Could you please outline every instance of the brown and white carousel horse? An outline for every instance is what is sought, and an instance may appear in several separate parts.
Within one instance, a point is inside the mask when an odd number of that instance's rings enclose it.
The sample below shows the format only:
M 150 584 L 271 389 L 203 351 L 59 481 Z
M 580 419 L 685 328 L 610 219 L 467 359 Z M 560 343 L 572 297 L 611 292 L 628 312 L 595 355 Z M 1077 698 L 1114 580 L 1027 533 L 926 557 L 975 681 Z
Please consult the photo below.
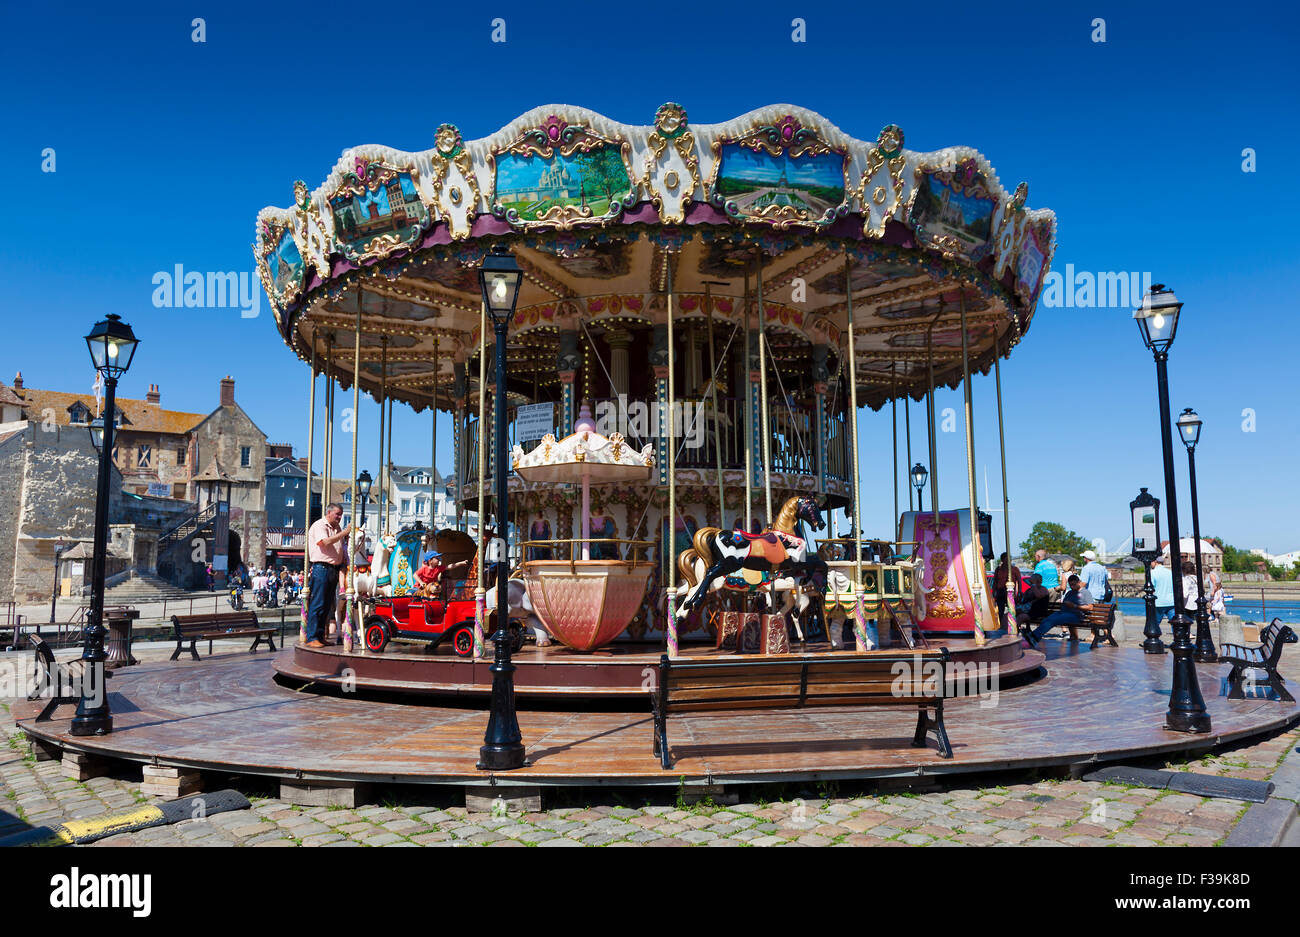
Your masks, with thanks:
M 815 531 L 825 529 L 819 506 L 811 496 L 795 496 L 787 500 L 774 520 L 762 533 L 755 535 L 736 529 L 727 531 L 714 527 L 704 527 L 696 531 L 692 545 L 678 557 L 678 569 L 682 576 L 686 597 L 674 614 L 682 620 L 712 591 L 725 588 L 734 590 L 763 591 L 771 595 L 774 603 L 776 592 L 787 593 L 782 612 L 799 603 L 801 613 L 809 604 L 803 588 L 810 585 L 817 592 L 824 586 L 826 564 L 816 556 L 809 558 L 807 540 L 798 534 L 797 526 L 806 521 Z

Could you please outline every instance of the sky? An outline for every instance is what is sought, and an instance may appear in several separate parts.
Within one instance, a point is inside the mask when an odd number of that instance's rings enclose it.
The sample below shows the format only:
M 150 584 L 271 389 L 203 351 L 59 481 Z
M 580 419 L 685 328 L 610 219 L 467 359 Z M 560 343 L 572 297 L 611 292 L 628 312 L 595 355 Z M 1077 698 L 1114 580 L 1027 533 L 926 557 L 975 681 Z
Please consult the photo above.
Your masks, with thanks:
M 1008 190 L 1025 179 L 1031 207 L 1056 210 L 1059 230 L 1053 270 L 1149 273 L 1186 303 L 1168 368 L 1173 414 L 1193 406 L 1206 422 L 1197 456 L 1202 533 L 1276 553 L 1300 548 L 1300 422 L 1296 377 L 1299 190 L 1295 183 L 1300 12 L 1285 4 L 937 3 L 915 18 L 876 5 L 763 0 L 705 5 L 672 1 L 600 17 L 600 34 L 557 35 L 551 6 L 492 0 L 488 3 L 387 8 L 379 15 L 357 4 L 6 4 L 0 12 L 0 72 L 4 86 L 0 165 L 10 212 L 0 230 L 0 379 L 48 389 L 89 390 L 93 377 L 82 337 L 104 313 L 122 314 L 144 341 L 118 393 L 139 399 L 156 382 L 165 407 L 205 413 L 216 407 L 221 376 L 236 378 L 236 397 L 272 441 L 306 445 L 307 370 L 281 342 L 259 287 L 259 310 L 155 308 L 155 274 L 174 270 L 254 272 L 251 248 L 259 208 L 290 205 L 295 178 L 318 186 L 346 147 L 377 142 L 408 150 L 429 149 L 438 124 L 456 122 L 468 140 L 488 135 L 532 107 L 549 103 L 584 105 L 619 121 L 647 125 L 665 100 L 685 105 L 693 124 L 712 123 L 776 102 L 805 105 L 861 140 L 896 122 L 914 151 L 968 144 L 988 157 Z M 1002 369 L 1012 542 L 1017 544 L 1037 520 L 1053 520 L 1115 548 L 1129 536 L 1128 503 L 1143 485 L 1164 496 L 1154 366 L 1127 308 L 1039 307 L 1029 332 Z M 861 416 L 863 503 L 868 532 L 891 527 L 890 409 Z M 986 469 L 995 508 L 1002 489 L 992 375 L 974 379 L 975 459 L 982 505 Z M 937 412 L 953 409 L 952 431 L 937 433 L 941 503 L 967 503 L 961 394 L 938 393 Z M 431 418 L 404 412 L 397 417 L 394 458 L 401 464 L 426 461 Z M 378 451 L 374 402 L 362 408 L 360 449 L 372 472 Z M 1182 531 L 1191 531 L 1186 455 L 1175 451 Z M 451 468 L 450 417 L 442 417 L 439 468 Z M 924 436 L 923 409 L 912 404 L 913 459 Z M 506 43 L 490 41 L 497 17 L 506 20 Z M 794 18 L 802 18 L 806 42 L 793 42 Z M 204 16 L 204 42 L 194 42 L 195 16 Z M 1002 550 L 1001 514 L 995 514 L 995 545 Z

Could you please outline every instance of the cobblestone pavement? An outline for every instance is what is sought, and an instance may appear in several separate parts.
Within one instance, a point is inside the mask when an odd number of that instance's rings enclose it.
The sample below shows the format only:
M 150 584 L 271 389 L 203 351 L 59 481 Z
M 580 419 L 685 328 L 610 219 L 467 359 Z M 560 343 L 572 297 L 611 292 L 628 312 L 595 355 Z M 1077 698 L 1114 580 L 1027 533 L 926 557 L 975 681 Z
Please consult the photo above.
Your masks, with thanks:
M 938 789 L 885 792 L 870 783 L 736 787 L 746 802 L 728 805 L 684 803 L 677 792 L 609 791 L 548 793 L 542 812 L 469 813 L 456 792 L 411 787 L 375 789 L 376 805 L 350 809 L 291 806 L 271 796 L 279 789 L 253 779 L 204 778 L 209 789 L 232 785 L 249 795 L 253 808 L 107 838 L 96 845 L 317 846 L 441 845 L 460 846 L 709 846 L 864 845 L 897 846 L 1214 845 L 1223 842 L 1249 805 L 1171 792 L 1024 773 L 956 776 L 940 782 Z M 60 762 L 37 762 L 4 703 L 0 703 L 0 837 L 36 825 L 115 812 L 149 800 L 140 791 L 140 768 L 124 766 L 114 774 L 80 783 L 67 778 Z M 1300 747 L 1300 725 L 1280 734 L 1195 760 L 1167 763 L 1162 767 L 1247 779 L 1268 780 L 1286 755 Z M 1282 668 L 1293 679 L 1300 662 Z M 140 648 L 151 656 L 166 648 Z

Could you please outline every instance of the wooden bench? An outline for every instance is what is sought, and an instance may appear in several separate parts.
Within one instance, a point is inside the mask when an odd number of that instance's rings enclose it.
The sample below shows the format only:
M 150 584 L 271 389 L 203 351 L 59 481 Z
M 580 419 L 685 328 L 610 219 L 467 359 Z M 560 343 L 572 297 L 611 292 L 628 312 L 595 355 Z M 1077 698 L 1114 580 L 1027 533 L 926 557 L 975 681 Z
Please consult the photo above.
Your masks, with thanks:
M 666 730 L 668 715 L 677 713 L 817 706 L 915 706 L 919 713 L 912 746 L 924 747 L 927 734 L 934 732 L 941 757 L 953 756 L 943 721 L 943 702 L 950 673 L 950 655 L 947 649 L 902 653 L 872 652 L 852 655 L 714 658 L 691 660 L 661 656 L 657 686 L 650 691 L 654 719 L 652 749 L 665 769 L 672 767 Z
M 1090 647 L 1095 648 L 1104 640 L 1114 647 L 1119 646 L 1113 636 L 1113 632 L 1116 604 L 1097 602 L 1091 605 L 1083 607 L 1084 621 L 1063 625 L 1069 632 L 1069 641 L 1078 642 L 1077 628 L 1082 627 L 1089 627 L 1093 635 Z M 1034 643 L 1031 633 L 1033 627 L 1043 622 L 1048 616 L 1063 609 L 1063 602 L 1049 602 L 1047 608 L 1047 614 L 1039 618 L 1031 619 L 1027 625 L 1022 627 L 1021 634 L 1030 644 Z
M 177 660 L 184 649 L 184 642 L 189 641 L 189 651 L 194 661 L 200 659 L 195 647 L 197 640 L 209 640 L 209 656 L 213 651 L 214 639 L 245 636 L 255 636 L 249 652 L 254 652 L 263 641 L 272 651 L 276 650 L 272 636 L 277 632 L 275 628 L 262 626 L 253 610 L 243 612 L 217 613 L 184 616 L 172 615 L 171 619 L 177 644 L 170 660 Z
M 1229 684 L 1228 699 L 1243 699 L 1242 682 L 1246 668 L 1266 671 L 1269 685 L 1282 701 L 1294 702 L 1294 697 L 1285 689 L 1285 682 L 1277 670 L 1283 645 L 1297 642 L 1297 635 L 1293 629 L 1276 618 L 1261 633 L 1261 645 L 1253 647 L 1228 643 L 1221 644 L 1219 651 L 1219 661 L 1233 664 L 1228 676 Z
M 58 705 L 66 703 L 79 703 L 82 697 L 81 684 L 86 678 L 85 660 L 78 659 L 62 664 L 57 663 L 51 648 L 39 633 L 30 633 L 27 638 L 32 642 L 34 653 L 34 669 L 35 683 L 26 697 L 30 702 L 39 699 L 52 688 L 54 693 L 34 721 L 39 722 L 49 718 Z M 114 675 L 101 664 L 98 668 L 101 682 Z M 65 695 L 65 689 L 77 692 Z

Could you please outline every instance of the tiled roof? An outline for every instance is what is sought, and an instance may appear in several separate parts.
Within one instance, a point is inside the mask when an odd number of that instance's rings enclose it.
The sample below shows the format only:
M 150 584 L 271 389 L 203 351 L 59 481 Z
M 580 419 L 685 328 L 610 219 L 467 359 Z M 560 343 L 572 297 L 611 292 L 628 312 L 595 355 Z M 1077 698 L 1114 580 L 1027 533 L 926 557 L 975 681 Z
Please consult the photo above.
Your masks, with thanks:
M 5 405 L 21 407 L 24 405 L 23 400 L 17 396 L 14 390 L 0 382 L 0 405 Z
M 138 432 L 153 432 L 176 435 L 184 435 L 206 418 L 206 414 L 166 410 L 155 404 L 142 400 L 116 397 L 115 405 L 124 418 L 120 428 Z M 39 390 L 26 387 L 16 394 L 29 419 L 41 420 L 43 411 L 48 409 L 53 411 L 56 425 L 71 425 L 69 409 L 77 402 L 81 402 L 92 414 L 96 411 L 95 395 Z

